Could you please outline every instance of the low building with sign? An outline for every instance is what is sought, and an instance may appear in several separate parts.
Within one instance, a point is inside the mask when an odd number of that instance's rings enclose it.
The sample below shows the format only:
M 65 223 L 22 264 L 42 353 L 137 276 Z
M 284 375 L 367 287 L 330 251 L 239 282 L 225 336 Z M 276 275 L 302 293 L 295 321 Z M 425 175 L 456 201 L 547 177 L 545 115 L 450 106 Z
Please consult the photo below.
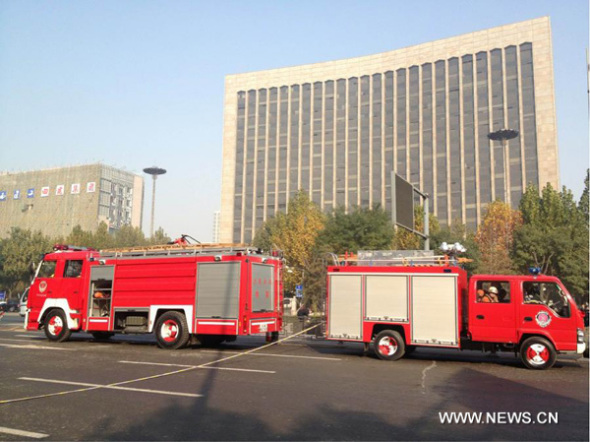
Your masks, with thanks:
M 141 228 L 144 192 L 143 177 L 124 170 L 101 164 L 84 165 L 22 172 L 0 172 L 0 238 L 7 237 L 13 227 L 35 230 L 50 236 L 67 236 L 77 224 L 84 230 L 95 231 L 101 221 L 107 223 L 110 231 L 116 231 L 124 225 L 129 225 Z

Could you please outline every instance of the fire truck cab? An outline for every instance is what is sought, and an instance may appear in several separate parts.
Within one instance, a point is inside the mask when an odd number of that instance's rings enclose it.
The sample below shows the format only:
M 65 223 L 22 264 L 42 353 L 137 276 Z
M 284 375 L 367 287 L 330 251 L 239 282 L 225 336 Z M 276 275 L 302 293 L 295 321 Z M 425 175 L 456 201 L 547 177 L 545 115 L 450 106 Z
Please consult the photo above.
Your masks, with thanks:
M 445 260 L 443 265 L 403 266 L 357 266 L 353 265 L 333 266 L 328 268 L 327 339 L 371 343 L 376 354 L 380 359 L 395 360 L 418 347 L 440 347 L 489 351 L 511 351 L 517 353 L 528 368 L 543 369 L 551 367 L 559 353 L 582 354 L 584 350 L 583 319 L 571 295 L 557 278 L 543 275 L 520 276 L 514 275 L 474 275 L 469 280 L 465 270 Z
M 28 330 L 44 329 L 47 338 L 54 341 L 66 341 L 72 332 L 81 331 L 91 333 L 98 339 L 108 338 L 117 333 L 154 333 L 160 347 L 170 349 L 182 348 L 193 335 L 205 346 L 233 340 L 239 335 L 266 333 L 275 338 L 282 326 L 282 258 L 278 252 L 266 255 L 256 248 L 233 246 L 215 246 L 173 245 L 153 248 L 120 250 L 98 252 L 93 250 L 68 246 L 56 246 L 55 252 L 44 255 L 30 288 L 27 314 L 25 322 Z

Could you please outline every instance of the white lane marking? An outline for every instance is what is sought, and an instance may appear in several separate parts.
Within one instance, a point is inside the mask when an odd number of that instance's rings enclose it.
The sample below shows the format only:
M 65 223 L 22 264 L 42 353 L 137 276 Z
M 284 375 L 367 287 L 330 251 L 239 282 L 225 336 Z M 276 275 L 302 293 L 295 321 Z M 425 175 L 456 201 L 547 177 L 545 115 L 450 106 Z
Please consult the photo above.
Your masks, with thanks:
M 319 360 L 340 361 L 340 358 L 326 357 L 307 356 L 297 355 L 289 355 L 266 353 L 255 353 L 250 355 L 255 356 L 276 357 L 291 358 L 306 359 Z M 210 350 L 200 350 L 199 353 L 219 353 L 218 351 Z M 240 354 L 241 352 L 222 351 L 223 353 L 236 354 Z
M 32 432 L 21 430 L 4 427 L 0 427 L 0 433 L 11 434 L 13 435 L 26 437 L 38 439 L 44 438 L 49 436 L 48 434 Z
M 31 339 L 46 339 L 39 335 L 14 335 L 14 337 L 23 337 Z
M 436 361 L 433 361 L 432 364 L 425 368 L 422 372 L 422 380 L 421 384 L 422 390 L 422 394 L 426 394 L 425 390 L 426 376 L 427 371 L 428 371 L 431 369 L 436 367 Z
M 23 349 L 32 349 L 47 350 L 68 351 L 73 351 L 74 349 L 54 347 L 47 346 L 43 346 L 28 344 L 22 345 L 12 344 L 8 344 L 0 343 L 0 347 L 12 348 Z
M 250 369 L 230 368 L 224 367 L 212 367 L 208 366 L 206 367 L 202 367 L 191 365 L 176 364 L 160 363 L 149 362 L 135 361 L 120 361 L 118 362 L 127 364 L 148 365 L 161 366 L 174 367 L 197 368 L 209 369 L 222 370 L 233 371 L 250 372 L 261 373 L 274 374 L 277 372 L 275 371 L 262 370 Z
M 90 387 L 98 387 L 102 388 L 120 390 L 140 392 L 157 394 L 178 396 L 189 397 L 203 397 L 199 394 L 185 393 L 166 391 L 146 389 L 135 388 L 129 387 L 124 387 L 113 385 L 106 385 L 76 382 L 57 380 L 24 377 L 20 377 L 19 380 L 23 380 L 39 382 L 53 383 L 70 385 Z

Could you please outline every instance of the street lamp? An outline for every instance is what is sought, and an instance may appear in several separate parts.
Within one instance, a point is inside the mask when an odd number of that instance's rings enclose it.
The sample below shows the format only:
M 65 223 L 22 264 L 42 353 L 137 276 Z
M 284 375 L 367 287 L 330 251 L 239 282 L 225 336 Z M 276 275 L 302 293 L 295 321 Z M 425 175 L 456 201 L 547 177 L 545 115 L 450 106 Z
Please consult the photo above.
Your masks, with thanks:
M 488 138 L 493 141 L 501 141 L 503 145 L 504 163 L 504 201 L 506 204 L 510 204 L 509 183 L 508 175 L 509 171 L 509 156 L 508 141 L 515 138 L 519 135 L 519 131 L 512 129 L 501 129 L 494 132 L 488 133 Z
M 152 199 L 151 218 L 151 222 L 150 237 L 153 237 L 154 233 L 154 219 L 155 207 L 156 185 L 156 180 L 158 175 L 162 175 L 166 173 L 165 169 L 154 166 L 143 169 L 143 172 L 152 176 L 153 180 Z

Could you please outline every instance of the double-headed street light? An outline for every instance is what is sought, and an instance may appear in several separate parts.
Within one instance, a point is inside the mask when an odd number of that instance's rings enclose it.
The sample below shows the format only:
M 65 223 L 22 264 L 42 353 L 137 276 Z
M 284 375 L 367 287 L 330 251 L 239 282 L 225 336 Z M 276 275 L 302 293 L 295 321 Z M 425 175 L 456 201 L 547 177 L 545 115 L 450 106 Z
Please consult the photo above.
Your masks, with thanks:
M 494 132 L 488 133 L 488 138 L 493 141 L 501 141 L 504 147 L 503 151 L 504 159 L 504 202 L 510 205 L 509 178 L 508 180 L 509 166 L 509 148 L 508 141 L 515 138 L 519 135 L 519 131 L 512 129 L 501 129 Z

